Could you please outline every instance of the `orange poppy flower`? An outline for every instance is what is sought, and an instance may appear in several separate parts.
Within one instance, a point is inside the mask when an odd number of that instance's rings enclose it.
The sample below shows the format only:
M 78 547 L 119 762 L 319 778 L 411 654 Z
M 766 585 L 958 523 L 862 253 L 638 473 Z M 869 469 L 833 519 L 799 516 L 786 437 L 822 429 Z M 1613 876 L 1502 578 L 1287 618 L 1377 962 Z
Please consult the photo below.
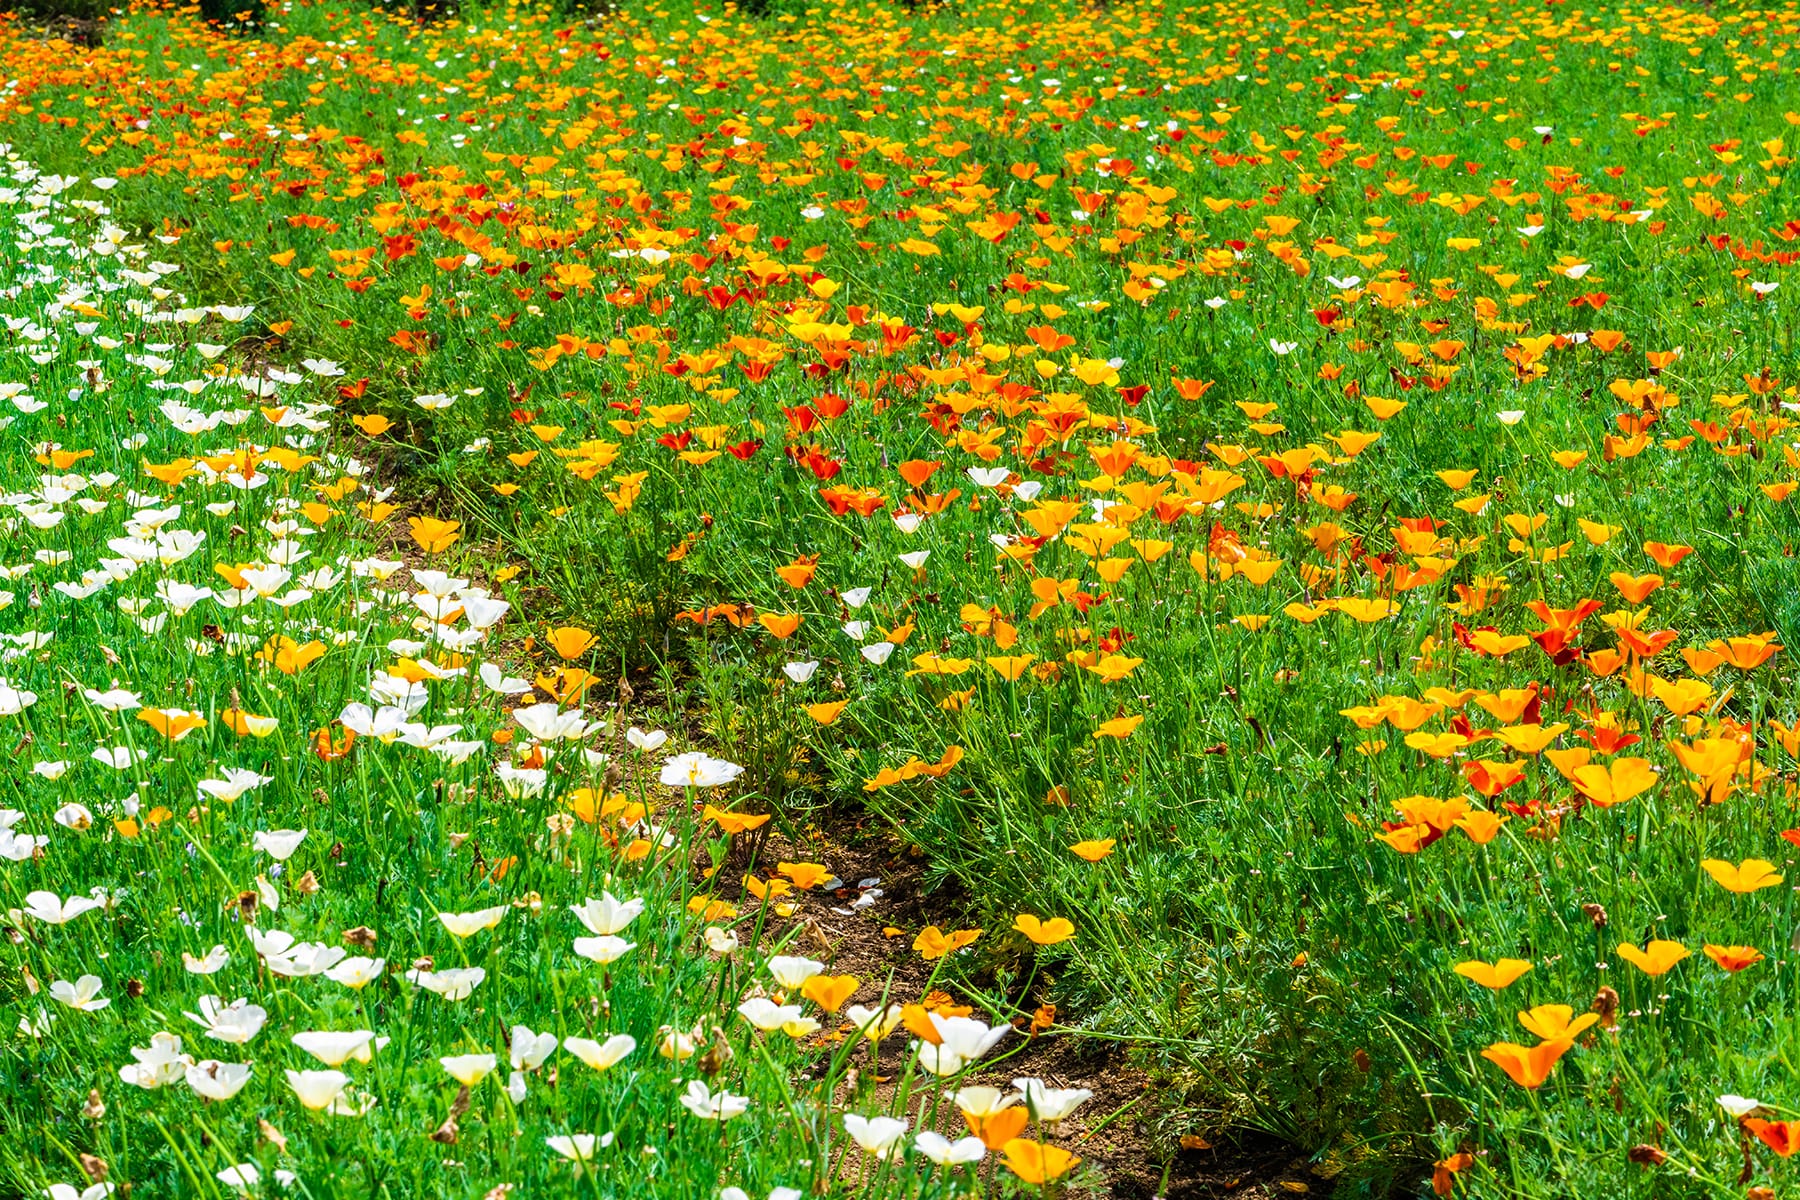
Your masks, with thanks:
M 1648 760 L 1640 758 L 1617 758 L 1609 765 L 1590 764 L 1576 767 L 1570 777 L 1578 792 L 1596 806 L 1609 807 L 1622 803 L 1654 787 L 1658 778 L 1656 771 Z
M 1501 990 L 1532 969 L 1532 964 L 1528 961 L 1509 958 L 1503 958 L 1493 964 L 1477 961 L 1470 961 L 1458 964 L 1453 968 L 1455 972 L 1484 987 L 1494 990 Z
M 324 726 L 316 731 L 311 739 L 311 747 L 315 755 L 322 761 L 328 762 L 343 758 L 349 754 L 357 736 L 352 730 L 334 723 L 338 736 L 333 736 L 333 725 Z
M 801 986 L 801 993 L 826 1011 L 835 1012 L 854 994 L 861 982 L 851 975 L 833 976 L 820 974 L 808 978 Z
M 1532 1047 L 1525 1047 L 1511 1042 L 1497 1042 L 1482 1051 L 1482 1056 L 1497 1065 L 1520 1087 L 1535 1090 L 1545 1082 L 1556 1064 L 1574 1045 L 1572 1039 L 1563 1038 L 1544 1042 Z
M 1645 973 L 1654 977 L 1665 974 L 1681 961 L 1691 956 L 1691 952 L 1678 942 L 1660 939 L 1651 941 L 1643 950 L 1629 943 L 1621 943 L 1616 948 L 1616 954 Z
M 1575 1016 L 1571 1007 L 1566 1005 L 1542 1005 L 1517 1014 L 1520 1024 L 1534 1035 L 1545 1041 L 1572 1039 L 1599 1021 L 1600 1017 L 1597 1013 L 1590 1012 Z
M 1079 1157 L 1058 1147 L 1023 1138 L 1016 1138 L 1004 1144 L 1002 1150 L 1007 1168 L 1030 1185 L 1040 1186 L 1065 1175 L 1081 1161 Z
M 776 574 L 791 587 L 798 588 L 804 587 L 812 578 L 816 570 L 817 556 L 803 556 L 786 565 L 776 568 Z
M 1759 949 L 1747 946 L 1725 946 L 1707 943 L 1703 948 L 1705 954 L 1723 970 L 1734 973 L 1745 969 L 1763 960 L 1765 956 Z
M 771 880 L 766 883 L 751 874 L 746 874 L 742 880 L 745 889 L 759 901 L 778 899 L 791 891 L 791 885 L 785 880 Z
M 1053 945 L 1074 937 L 1075 931 L 1073 924 L 1065 918 L 1059 917 L 1044 921 L 1031 914 L 1019 914 L 1012 927 L 1022 933 L 1033 942 L 1039 945 Z
M 1523 762 L 1480 759 L 1462 763 L 1462 772 L 1472 788 L 1484 796 L 1493 797 L 1522 781 L 1524 773 Z
M 725 811 L 708 804 L 703 807 L 703 820 L 710 820 L 716 823 L 728 836 L 755 830 L 771 819 L 771 814 L 750 814 Z
M 421 516 L 408 519 L 409 529 L 414 540 L 423 552 L 430 554 L 445 551 L 459 539 L 460 521 L 444 520 L 428 516 Z
M 781 862 L 778 866 L 778 873 L 791 879 L 795 886 L 803 890 L 809 890 L 833 878 L 833 873 L 827 868 L 819 864 L 809 863 Z
M 548 631 L 545 636 L 546 643 L 553 652 L 566 661 L 575 659 L 583 655 L 597 643 L 598 639 L 594 634 L 578 627 L 567 626 Z
M 1744 670 L 1754 669 L 1782 650 L 1782 646 L 1774 643 L 1774 633 L 1758 635 L 1740 636 L 1707 642 L 1707 649 L 1735 667 Z
M 847 700 L 815 704 L 806 706 L 805 710 L 809 718 L 821 726 L 828 726 L 834 723 L 842 712 L 847 706 Z
M 1701 866 L 1717 882 L 1729 891 L 1740 893 L 1749 893 L 1780 884 L 1784 877 L 1776 872 L 1772 864 L 1764 860 L 1751 858 L 1743 860 L 1741 864 L 1735 865 L 1722 860 L 1712 859 L 1703 860 Z
M 1800 1146 L 1800 1121 L 1769 1121 L 1754 1117 L 1745 1117 L 1742 1121 L 1743 1127 L 1764 1143 L 1781 1158 L 1791 1157 Z
M 897 467 L 898 472 L 907 483 L 915 489 L 922 488 L 924 484 L 943 464 L 936 460 L 908 460 Z
M 762 613 L 757 616 L 758 623 L 777 640 L 785 640 L 796 631 L 802 619 L 800 614 L 786 614 Z
M 932 924 L 915 937 L 912 947 L 927 961 L 932 961 L 972 944 L 981 936 L 982 930 L 958 930 L 947 934 Z
M 172 742 L 180 741 L 195 731 L 207 727 L 207 718 L 201 713 L 177 709 L 165 709 L 146 708 L 138 710 L 137 717 Z
M 1093 731 L 1092 736 L 1094 740 L 1109 738 L 1122 740 L 1130 736 L 1145 719 L 1140 715 L 1119 716 L 1103 723 Z

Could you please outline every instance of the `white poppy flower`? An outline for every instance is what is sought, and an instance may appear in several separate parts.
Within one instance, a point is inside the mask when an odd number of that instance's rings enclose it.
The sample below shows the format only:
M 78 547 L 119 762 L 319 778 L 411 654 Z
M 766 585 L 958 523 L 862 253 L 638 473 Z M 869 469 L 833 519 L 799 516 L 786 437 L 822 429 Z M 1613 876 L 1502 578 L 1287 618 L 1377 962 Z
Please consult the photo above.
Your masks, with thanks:
M 656 750 L 666 743 L 668 736 L 666 732 L 661 730 L 652 731 L 647 733 L 634 726 L 627 730 L 626 739 L 629 744 L 641 752 L 648 753 Z
M 563 1048 L 595 1071 L 605 1071 L 636 1050 L 636 1040 L 627 1034 L 614 1034 L 603 1042 L 579 1037 L 564 1038 Z
M 723 1089 L 716 1093 L 712 1092 L 703 1080 L 696 1079 L 689 1082 L 686 1090 L 679 1101 L 691 1114 L 702 1120 L 727 1121 L 746 1112 L 751 1102 L 748 1097 L 734 1095 Z
M 289 1086 L 305 1107 L 314 1110 L 324 1109 L 332 1104 L 349 1084 L 349 1076 L 337 1070 L 300 1070 L 288 1069 L 285 1074 Z
M 766 964 L 770 973 L 782 988 L 790 991 L 797 990 L 809 979 L 824 971 L 824 964 L 804 957 L 780 955 L 771 957 Z
M 304 1031 L 292 1035 L 290 1040 L 293 1045 L 309 1054 L 327 1067 L 338 1067 L 353 1059 L 361 1063 L 371 1063 L 375 1049 L 386 1042 L 385 1038 L 377 1039 L 375 1034 L 368 1030 L 350 1031 Z
M 190 1012 L 183 1014 L 204 1029 L 207 1037 L 230 1044 L 245 1045 L 259 1033 L 267 1018 L 267 1011 L 242 997 L 226 1006 L 216 995 L 203 995 L 198 1000 L 199 1014 Z
M 229 963 L 231 955 L 223 944 L 217 944 L 203 956 L 198 958 L 185 951 L 182 955 L 184 967 L 188 973 L 198 975 L 212 975 Z
M 384 959 L 357 956 L 345 959 L 323 971 L 325 977 L 358 992 L 370 983 L 380 978 L 386 964 Z
M 182 1080 L 193 1059 L 182 1053 L 181 1037 L 165 1032 L 154 1033 L 149 1048 L 132 1047 L 130 1051 L 135 1061 L 119 1070 L 121 1081 L 145 1090 L 153 1090 Z
M 468 938 L 480 931 L 496 927 L 509 912 L 509 906 L 501 905 L 466 913 L 437 913 L 439 920 L 450 933 L 459 938 Z
M 453 1056 L 444 1056 L 437 1059 L 442 1067 L 458 1082 L 466 1087 L 474 1087 L 496 1068 L 498 1057 L 491 1053 L 473 1053 Z
M 512 1066 L 515 1070 L 529 1069 L 534 1070 L 541 1066 L 557 1048 L 558 1042 L 557 1036 L 549 1032 L 535 1033 L 525 1025 L 514 1025 L 511 1030 L 510 1045 L 510 1058 Z
M 909 1121 L 887 1116 L 866 1117 L 855 1113 L 844 1113 L 843 1118 L 845 1129 L 858 1146 L 878 1159 L 886 1159 L 899 1144 L 909 1128 Z
M 930 1161 L 940 1166 L 978 1163 L 985 1157 L 986 1147 L 979 1137 L 966 1136 L 953 1142 L 934 1131 L 926 1130 L 919 1133 L 914 1140 L 914 1148 Z
M 209 1100 L 222 1101 L 231 1099 L 249 1082 L 252 1072 L 250 1064 L 222 1062 L 218 1060 L 202 1060 L 188 1066 L 184 1073 L 185 1080 L 196 1093 Z
M 25 896 L 25 906 L 22 911 L 27 915 L 47 924 L 60 926 L 87 912 L 102 907 L 100 902 L 87 897 L 72 896 L 65 901 L 60 899 L 53 893 L 45 891 L 34 891 Z
M 285 862 L 295 853 L 309 831 L 302 829 L 296 830 L 258 831 L 253 835 L 252 850 L 265 852 L 278 861 Z
M 640 897 L 621 901 L 605 891 L 599 901 L 590 897 L 581 906 L 571 906 L 570 910 L 589 931 L 597 935 L 605 936 L 619 933 L 644 911 L 646 902 Z
M 110 999 L 99 996 L 104 983 L 99 977 L 91 974 L 84 974 L 73 983 L 63 980 L 54 980 L 50 986 L 50 997 L 67 1006 L 83 1011 L 93 1012 L 106 1008 L 110 1003 Z
M 606 966 L 616 961 L 636 946 L 616 936 L 595 936 L 575 938 L 572 947 L 577 955 Z
M 743 771 L 742 766 L 695 751 L 674 756 L 664 761 L 658 781 L 666 786 L 703 788 L 721 786 L 737 779 Z
M 487 976 L 483 967 L 466 967 L 437 971 L 411 969 L 405 975 L 409 981 L 450 1001 L 465 999 Z
M 615 1135 L 610 1132 L 603 1135 L 584 1133 L 546 1137 L 546 1144 L 551 1150 L 575 1163 L 578 1175 L 586 1165 L 592 1162 L 596 1151 L 611 1146 Z

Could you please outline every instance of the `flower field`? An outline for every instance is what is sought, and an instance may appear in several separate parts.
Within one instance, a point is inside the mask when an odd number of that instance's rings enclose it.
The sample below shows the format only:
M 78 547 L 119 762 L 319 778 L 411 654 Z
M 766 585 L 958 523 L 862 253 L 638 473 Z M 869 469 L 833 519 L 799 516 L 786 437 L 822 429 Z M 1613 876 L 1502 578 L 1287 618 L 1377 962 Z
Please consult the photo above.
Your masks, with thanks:
M 1791 266 L 1800 259 L 1800 7 L 1630 3 L 1216 4 L 636 5 L 589 13 L 473 2 L 450 14 L 290 0 L 230 28 L 170 6 L 119 11 L 84 45 L 37 19 L 0 15 L 0 695 L 0 1196 L 403 1197 L 1203 1196 L 1776 1197 L 1800 1193 L 1800 704 L 1789 649 L 1800 635 L 1800 374 Z

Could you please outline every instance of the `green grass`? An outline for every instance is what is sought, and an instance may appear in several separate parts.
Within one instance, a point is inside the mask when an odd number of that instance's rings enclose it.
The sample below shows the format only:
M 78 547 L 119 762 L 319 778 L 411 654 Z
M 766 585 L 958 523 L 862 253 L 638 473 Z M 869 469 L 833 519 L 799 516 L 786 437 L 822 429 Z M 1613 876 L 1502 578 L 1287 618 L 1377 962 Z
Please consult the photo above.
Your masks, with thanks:
M 118 179 L 38 203 L 51 227 L 8 252 L 8 311 L 53 329 L 41 361 L 13 334 L 15 380 L 48 406 L 12 417 L 2 485 L 22 515 L 2 531 L 6 565 L 63 550 L 9 585 L 4 673 L 40 699 L 13 716 L 20 761 L 74 764 L 58 779 L 13 771 L 4 800 L 43 858 L 0 865 L 13 905 L 33 890 L 120 893 L 105 911 L 51 929 L 28 917 L 7 1001 L 57 1020 L 7 1044 L 4 1169 L 21 1192 L 74 1176 L 85 1151 L 151 1192 L 226 1190 L 214 1172 L 242 1160 L 295 1171 L 309 1194 L 712 1194 L 727 1184 L 909 1195 L 1026 1186 L 996 1168 L 951 1175 L 845 1152 L 843 1112 L 900 1111 L 950 1130 L 903 1030 L 882 1056 L 901 1091 L 875 1091 L 842 1042 L 754 1035 L 732 1010 L 817 895 L 762 908 L 741 881 L 772 863 L 656 783 L 656 763 L 699 748 L 746 768 L 719 807 L 766 815 L 788 837 L 871 813 L 965 901 L 973 946 L 934 962 L 934 983 L 993 1023 L 1054 1001 L 1063 1038 L 1121 1040 L 1164 1084 L 1150 1152 L 1175 1157 L 1181 1137 L 1257 1129 L 1294 1143 L 1343 1194 L 1420 1193 L 1433 1163 L 1468 1195 L 1738 1195 L 1795 1178 L 1716 1098 L 1760 1101 L 1749 1121 L 1796 1117 L 1792 885 L 1736 894 L 1701 867 L 1758 858 L 1791 873 L 1796 758 L 1789 654 L 1733 667 L 1682 657 L 1717 638 L 1796 635 L 1793 240 L 1790 112 L 1799 9 L 1440 6 L 639 10 L 589 24 L 523 8 L 416 27 L 355 7 L 274 10 L 257 39 L 147 10 L 114 21 L 102 53 L 0 35 L 0 136 L 42 170 Z M 366 739 L 323 762 L 308 740 L 432 627 L 408 597 L 425 566 L 513 604 L 487 638 L 430 654 L 469 673 L 430 684 L 422 719 L 487 743 L 461 765 Z M 278 927 L 333 945 L 366 924 L 396 970 L 425 956 L 487 967 L 468 999 L 447 1003 L 391 973 L 361 993 L 259 966 L 228 904 L 266 874 L 282 896 Z M 541 796 L 508 796 L 512 702 L 473 681 L 478 660 L 535 681 L 560 664 L 548 631 L 576 626 L 598 639 L 568 664 L 592 672 L 585 745 L 622 765 L 559 753 Z M 270 1011 L 234 1101 L 121 1088 L 117 1069 L 159 1029 L 216 1053 L 181 1016 L 213 983 Z M 218 587 L 214 566 L 269 561 L 284 540 L 346 576 L 286 607 L 121 609 L 165 578 Z M 317 430 L 260 412 L 227 378 L 187 403 L 249 412 L 195 437 L 157 412 L 144 342 L 168 343 L 166 379 L 204 378 L 195 341 L 224 346 L 217 363 L 299 373 L 277 389 Z M 392 1038 L 354 1084 L 380 1102 L 357 1119 L 301 1112 L 282 1077 L 299 1030 L 367 1028 Z M 1393 698 L 1536 686 L 1541 725 L 1567 724 L 1544 755 L 1482 738 L 1438 758 L 1406 744 L 1509 724 L 1465 699 L 1415 726 Z M 146 566 L 77 601 L 53 589 L 107 556 L 138 508 L 182 505 L 171 525 L 206 533 L 190 559 Z M 630 1032 L 636 1053 L 602 1076 L 562 1054 L 520 1107 L 501 1095 L 515 1022 L 567 1036 Z M 744 1117 L 701 1123 L 676 1104 L 695 1071 L 654 1053 L 658 1028 L 715 1027 L 734 1048 L 715 1080 L 753 1100 Z M 1529 1040 L 1514 1014 L 1544 1004 L 1607 1008 L 1535 1091 L 1480 1053 Z M 1458 797 L 1509 819 L 1486 844 L 1453 830 L 1415 854 L 1374 836 L 1407 797 Z M 566 908 L 605 886 L 648 902 L 612 975 L 571 954 Z M 144 474 L 144 465 L 288 442 L 253 492 Z M 671 845 L 628 862 L 614 819 L 571 821 L 576 788 L 621 791 L 666 825 Z M 151 258 L 187 298 L 161 304 L 253 304 L 244 321 L 147 326 L 125 301 L 151 295 L 127 276 Z M 209 723 L 178 744 L 83 698 L 115 682 Z M 1739 737 L 1755 765 L 1702 804 L 1673 745 Z M 473 1089 L 457 1142 L 430 1140 L 458 1087 L 433 1060 L 464 1051 L 500 1052 L 501 1070 Z M 1559 753 L 1644 759 L 1660 773 L 1611 808 Z M 1526 641 L 1502 655 L 1463 637 L 1530 634 L 1592 596 L 1576 655 Z M 47 1003 L 29 984 L 94 973 L 111 1008 L 84 1014 Z M 105 504 L 49 495 L 37 443 L 95 452 L 67 469 Z M 601 1170 L 578 1182 L 544 1138 L 616 1132 Z M 735 904 L 743 963 L 704 953 L 699 903 Z M 194 801 L 196 781 L 237 765 L 271 781 L 230 804 Z M 1651 978 L 1616 953 L 1654 938 L 1682 943 L 1691 957 Z M 1644 661 L 1612 668 L 1615 628 L 1678 631 Z M 108 220 L 144 254 L 81 258 L 45 233 L 89 246 Z M 326 652 L 296 675 L 253 657 L 272 637 Z M 1522 781 L 1494 797 L 1461 768 L 1474 760 L 1519 761 Z M 458 941 L 435 914 L 508 906 L 500 926 Z M 1021 913 L 1073 923 L 1075 936 L 1038 949 L 1012 925 Z M 1532 969 L 1489 992 L 1457 964 L 1518 958 Z M 250 836 L 311 831 L 275 875 Z M 914 758 L 962 757 L 940 775 L 864 786 Z M 840 626 L 867 621 L 864 644 L 910 628 L 888 661 L 868 660 Z M 667 750 L 642 755 L 617 740 L 629 724 L 670 731 Z M 234 961 L 212 982 L 179 959 L 225 943 Z M 280 720 L 269 739 L 236 738 L 220 710 Z M 836 512 L 820 490 L 873 488 L 883 507 Z M 170 816 L 126 838 L 112 825 L 136 801 Z M 1027 513 L 1068 498 L 1084 511 L 1036 535 Z M 88 758 L 97 745 L 148 748 L 134 772 Z M 1766 959 L 1728 973 L 1702 947 L 1748 946 Z M 452 545 L 409 533 L 407 518 L 460 521 Z M 1070 654 L 1140 658 L 1111 681 Z M 1391 601 L 1392 610 L 1322 612 L 1322 600 Z M 404 561 L 383 581 L 348 569 L 358 559 Z M 86 804 L 85 834 L 55 824 L 59 806 Z M 1661 541 L 1692 551 L 1661 568 L 1643 549 Z M 1011 476 L 997 490 L 966 474 L 992 464 Z

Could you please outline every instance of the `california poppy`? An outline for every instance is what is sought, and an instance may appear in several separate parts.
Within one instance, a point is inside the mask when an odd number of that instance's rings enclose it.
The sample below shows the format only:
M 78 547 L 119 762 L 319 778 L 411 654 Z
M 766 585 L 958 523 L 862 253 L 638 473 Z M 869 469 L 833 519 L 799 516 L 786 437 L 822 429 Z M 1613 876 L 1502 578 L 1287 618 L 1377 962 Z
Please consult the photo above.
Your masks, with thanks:
M 1019 914 L 1012 927 L 1038 945 L 1053 945 L 1076 936 L 1074 926 L 1069 920 L 1060 917 L 1042 920 L 1032 914 Z
M 1470 961 L 1458 964 L 1453 969 L 1459 974 L 1484 987 L 1495 990 L 1503 989 L 1532 969 L 1532 964 L 1524 960 L 1504 958 L 1493 964 L 1477 961 Z
M 1780 884 L 1784 877 L 1775 871 L 1773 864 L 1761 859 L 1749 858 L 1736 865 L 1717 859 L 1702 860 L 1701 866 L 1713 879 L 1728 891 L 1740 893 L 1749 893 Z
M 1508 1042 L 1496 1042 L 1482 1051 L 1482 1056 L 1497 1065 L 1519 1086 L 1535 1090 L 1545 1082 L 1557 1063 L 1575 1044 L 1567 1037 L 1542 1042 L 1531 1048 Z
M 1065 1175 L 1082 1161 L 1079 1157 L 1056 1146 L 1022 1138 L 1016 1138 L 1004 1144 L 1002 1150 L 1007 1168 L 1028 1184 L 1040 1186 Z
M 1692 952 L 1679 943 L 1667 940 L 1652 940 L 1643 950 L 1629 943 L 1621 943 L 1615 948 L 1618 955 L 1648 975 L 1655 976 L 1663 975 L 1684 959 L 1689 958 Z

